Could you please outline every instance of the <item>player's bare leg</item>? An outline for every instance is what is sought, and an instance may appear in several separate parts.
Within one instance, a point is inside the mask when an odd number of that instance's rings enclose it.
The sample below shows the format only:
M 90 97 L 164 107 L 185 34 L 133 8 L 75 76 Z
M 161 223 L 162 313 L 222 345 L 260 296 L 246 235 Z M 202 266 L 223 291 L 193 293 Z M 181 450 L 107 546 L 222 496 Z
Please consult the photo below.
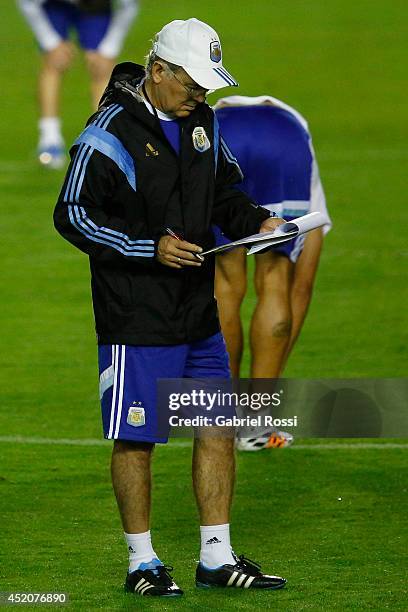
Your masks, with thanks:
M 71 65 L 74 54 L 74 46 L 68 41 L 62 41 L 56 48 L 51 51 L 44 53 L 39 78 L 39 99 L 40 113 L 41 117 L 57 117 L 59 113 L 60 92 L 62 76 Z
M 59 116 L 60 89 L 61 89 L 62 72 L 47 64 L 46 58 L 44 58 L 43 65 L 39 77 L 39 97 L 40 113 L 41 117 L 55 117 Z
M 290 298 L 290 290 L 292 281 L 294 265 L 283 255 L 268 250 L 267 253 L 256 255 L 255 285 L 258 301 L 252 318 L 250 331 L 251 353 L 251 378 L 276 378 L 280 376 L 283 368 L 284 359 L 291 334 L 292 316 Z
M 113 448 L 111 466 L 112 482 L 125 533 L 134 534 L 147 532 L 150 528 L 151 490 L 151 458 L 154 445 L 147 443 L 137 443 L 115 440 Z
M 283 362 L 283 368 L 298 337 L 302 327 L 308 310 L 312 295 L 314 282 L 319 262 L 323 241 L 323 233 L 320 228 L 309 233 L 306 238 L 303 250 L 295 265 L 294 275 L 291 292 L 292 322 L 291 334 Z
M 114 60 L 103 56 L 99 53 L 94 51 L 87 51 L 85 54 L 85 58 L 91 81 L 91 94 L 93 107 L 96 111 L 98 104 L 110 78 L 115 62 Z
M 240 313 L 241 305 L 245 295 L 247 286 L 246 259 L 246 253 L 245 249 L 240 248 L 216 257 L 215 292 L 218 303 L 218 307 L 222 331 L 225 339 L 230 360 L 230 367 L 233 378 L 239 378 L 240 374 L 240 367 L 243 349 L 243 331 Z
M 71 64 L 74 54 L 74 47 L 69 41 L 62 41 L 54 50 L 44 53 L 38 83 L 38 92 L 40 117 L 39 124 L 40 134 L 38 148 L 39 159 L 42 164 L 54 168 L 60 168 L 65 162 L 64 150 L 64 141 L 62 136 L 59 116 L 60 102 L 60 92 L 63 75 Z

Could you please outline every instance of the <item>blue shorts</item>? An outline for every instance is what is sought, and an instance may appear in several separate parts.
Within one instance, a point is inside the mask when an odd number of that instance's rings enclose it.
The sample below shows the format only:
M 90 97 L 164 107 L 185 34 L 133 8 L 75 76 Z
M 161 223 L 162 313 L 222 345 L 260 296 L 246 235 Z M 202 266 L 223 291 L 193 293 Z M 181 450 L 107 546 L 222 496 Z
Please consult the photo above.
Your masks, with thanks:
M 313 164 L 313 157 L 310 144 L 310 136 L 305 128 L 292 112 L 272 105 L 256 105 L 254 106 L 226 106 L 216 111 L 221 133 L 230 149 L 231 155 L 236 157 L 243 174 L 243 181 L 235 187 L 243 191 L 254 201 L 288 220 L 301 216 L 309 212 L 310 207 Z M 275 253 L 280 253 L 295 263 L 301 251 L 304 239 L 300 237 L 271 248 Z
M 164 378 L 215 378 L 230 379 L 229 360 L 224 339 L 221 332 L 206 339 L 189 344 L 160 346 L 100 345 L 98 351 L 99 360 L 100 394 L 104 437 L 108 439 L 121 439 L 125 440 L 163 443 L 167 443 L 170 426 L 163 432 L 163 419 L 160 421 L 157 409 L 157 380 Z
M 285 243 L 267 248 L 260 253 L 263 253 L 269 251 L 279 253 L 287 257 L 293 263 L 295 263 L 303 250 L 305 235 L 303 234 Z M 214 225 L 212 226 L 216 242 L 216 246 L 227 244 L 231 241 L 221 230 L 218 226 Z M 289 221 L 295 218 L 290 216 L 284 215 L 285 220 Z
M 75 6 L 67 2 L 56 2 L 52 0 L 48 0 L 43 7 L 53 27 L 63 40 L 68 40 L 71 28 L 76 30 L 80 46 L 85 50 L 96 50 L 103 39 L 108 29 L 111 19 L 111 13 L 91 14 L 83 13 Z

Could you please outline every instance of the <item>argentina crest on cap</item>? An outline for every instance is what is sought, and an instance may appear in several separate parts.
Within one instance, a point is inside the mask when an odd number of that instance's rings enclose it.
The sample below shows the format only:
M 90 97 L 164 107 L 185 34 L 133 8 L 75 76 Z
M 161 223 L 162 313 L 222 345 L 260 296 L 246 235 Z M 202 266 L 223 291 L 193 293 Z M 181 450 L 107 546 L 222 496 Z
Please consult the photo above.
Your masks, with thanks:
M 200 153 L 204 152 L 209 149 L 211 145 L 204 128 L 199 126 L 194 129 L 192 134 L 193 144 L 195 149 Z
M 221 61 L 222 55 L 220 42 L 217 40 L 213 40 L 210 44 L 210 58 L 212 61 L 217 63 Z

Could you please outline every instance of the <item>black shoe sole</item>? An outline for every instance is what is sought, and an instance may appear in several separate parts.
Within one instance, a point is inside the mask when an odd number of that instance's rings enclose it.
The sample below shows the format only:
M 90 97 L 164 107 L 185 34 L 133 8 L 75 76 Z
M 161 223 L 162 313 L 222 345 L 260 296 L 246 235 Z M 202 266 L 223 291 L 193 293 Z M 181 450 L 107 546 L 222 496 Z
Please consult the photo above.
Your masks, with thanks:
M 226 585 L 212 584 L 203 583 L 196 580 L 196 588 L 222 588 L 234 590 L 238 590 L 240 587 L 227 587 Z M 247 589 L 240 589 L 244 591 L 255 590 L 259 591 L 268 590 L 278 590 L 286 586 L 286 582 L 281 585 L 266 587 L 250 587 Z
M 179 597 L 183 596 L 183 593 L 176 593 L 157 595 L 147 595 L 145 596 L 138 593 L 129 589 L 125 588 L 125 592 L 128 593 L 141 597 L 160 598 L 164 597 L 167 598 L 175 597 Z

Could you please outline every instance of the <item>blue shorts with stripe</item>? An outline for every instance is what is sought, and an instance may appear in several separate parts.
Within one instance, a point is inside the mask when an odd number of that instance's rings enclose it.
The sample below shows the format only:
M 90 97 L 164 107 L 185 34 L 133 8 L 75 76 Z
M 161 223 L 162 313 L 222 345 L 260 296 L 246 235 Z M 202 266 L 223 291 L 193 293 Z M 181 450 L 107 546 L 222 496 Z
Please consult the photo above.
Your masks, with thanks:
M 313 158 L 310 146 L 310 136 L 296 117 L 287 110 L 269 105 L 223 107 L 215 111 L 224 141 L 223 151 L 229 158 L 235 157 L 243 175 L 243 181 L 235 186 L 250 196 L 254 201 L 288 220 L 307 214 L 310 210 Z M 300 237 L 270 249 L 284 255 L 295 263 L 303 247 L 304 238 Z M 230 241 L 217 227 L 215 234 L 217 245 L 225 244 Z
M 223 335 L 219 333 L 206 339 L 188 344 L 163 346 L 99 345 L 99 356 L 100 395 L 101 403 L 104 438 L 156 443 L 167 443 L 170 426 L 163 432 L 163 420 L 158 413 L 157 404 L 157 380 L 164 378 L 219 378 L 230 379 L 229 360 Z M 134 418 L 135 413 L 139 418 Z
M 109 27 L 111 20 L 111 13 L 88 14 L 82 11 L 77 7 L 67 2 L 61 2 L 48 0 L 43 7 L 54 29 L 60 36 L 63 40 L 67 40 L 70 34 L 70 30 L 75 30 L 77 34 L 80 46 L 85 50 L 96 50 L 104 37 Z

